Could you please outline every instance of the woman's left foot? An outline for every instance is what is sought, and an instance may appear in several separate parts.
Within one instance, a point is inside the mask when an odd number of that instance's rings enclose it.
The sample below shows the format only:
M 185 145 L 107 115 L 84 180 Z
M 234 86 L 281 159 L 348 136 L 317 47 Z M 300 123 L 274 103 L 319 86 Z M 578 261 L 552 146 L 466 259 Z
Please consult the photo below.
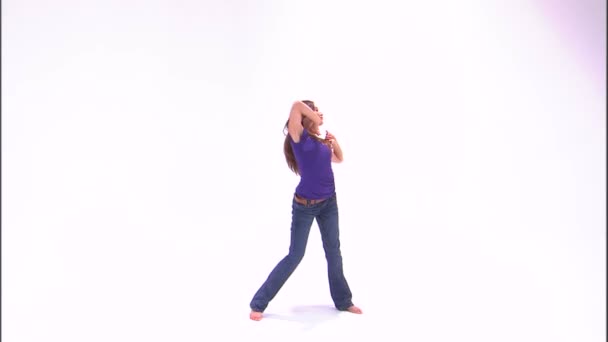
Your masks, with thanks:
M 254 311 L 252 310 L 250 313 L 250 319 L 256 321 L 260 321 L 262 318 L 263 314 L 262 312 Z
M 346 311 L 357 314 L 362 314 L 362 310 L 358 307 L 354 305 L 352 305 L 346 309 Z

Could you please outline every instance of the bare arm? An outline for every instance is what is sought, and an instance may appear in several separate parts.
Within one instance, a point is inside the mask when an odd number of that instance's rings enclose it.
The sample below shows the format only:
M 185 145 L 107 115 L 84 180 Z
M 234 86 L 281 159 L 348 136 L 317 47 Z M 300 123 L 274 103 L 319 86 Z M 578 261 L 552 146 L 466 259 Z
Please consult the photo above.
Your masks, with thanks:
M 332 134 L 328 132 L 326 138 L 326 139 L 330 141 L 330 145 L 332 150 L 332 159 L 331 157 L 332 162 L 339 163 L 343 162 L 343 153 L 341 147 L 333 134 Z
M 289 117 L 288 126 L 288 133 L 292 138 L 294 142 L 298 143 L 304 128 L 302 125 L 302 116 L 306 117 L 313 121 L 317 125 L 321 123 L 321 119 L 318 114 L 309 107 L 304 103 L 300 101 L 295 101 L 292 106 Z
M 332 158 L 332 162 L 338 163 L 342 163 L 343 161 L 343 155 L 342 150 L 338 142 L 336 141 L 334 141 L 332 145 L 333 149 Z

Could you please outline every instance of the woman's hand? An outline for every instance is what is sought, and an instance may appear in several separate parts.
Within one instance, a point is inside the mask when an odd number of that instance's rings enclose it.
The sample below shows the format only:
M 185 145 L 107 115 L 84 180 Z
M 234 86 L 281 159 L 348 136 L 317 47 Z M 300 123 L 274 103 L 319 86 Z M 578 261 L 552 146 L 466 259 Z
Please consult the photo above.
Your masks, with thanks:
M 336 140 L 335 136 L 329 132 L 327 131 L 326 130 L 326 135 L 324 139 L 330 146 L 332 146 Z
M 326 130 L 326 135 L 324 140 L 332 150 L 332 161 L 334 162 L 341 163 L 343 160 L 343 152 L 334 135 L 327 131 Z

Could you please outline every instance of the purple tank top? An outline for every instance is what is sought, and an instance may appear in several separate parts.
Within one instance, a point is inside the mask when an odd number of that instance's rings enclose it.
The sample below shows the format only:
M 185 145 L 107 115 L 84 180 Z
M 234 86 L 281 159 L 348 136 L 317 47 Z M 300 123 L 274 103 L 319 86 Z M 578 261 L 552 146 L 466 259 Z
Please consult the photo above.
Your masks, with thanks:
M 291 138 L 290 141 L 300 173 L 300 181 L 296 188 L 296 194 L 307 199 L 324 199 L 333 195 L 335 191 L 335 187 L 334 176 L 331 163 L 331 159 L 332 151 L 328 146 L 316 140 L 309 135 L 306 129 L 304 129 L 299 142 L 295 143 Z

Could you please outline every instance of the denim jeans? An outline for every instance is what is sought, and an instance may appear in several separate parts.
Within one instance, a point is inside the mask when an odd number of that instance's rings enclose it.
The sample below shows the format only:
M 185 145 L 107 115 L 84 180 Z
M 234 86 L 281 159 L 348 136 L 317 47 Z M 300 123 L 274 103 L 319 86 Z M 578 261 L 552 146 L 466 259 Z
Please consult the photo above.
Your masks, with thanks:
M 316 219 L 320 230 L 327 263 L 330 293 L 335 306 L 339 310 L 344 310 L 352 305 L 352 295 L 344 275 L 339 236 L 339 218 L 336 193 L 329 198 L 319 203 L 313 204 L 303 204 L 296 202 L 294 197 L 292 204 L 291 240 L 288 254 L 276 265 L 252 299 L 250 306 L 253 311 L 263 312 L 299 264 L 304 256 L 310 230 L 314 219 Z

